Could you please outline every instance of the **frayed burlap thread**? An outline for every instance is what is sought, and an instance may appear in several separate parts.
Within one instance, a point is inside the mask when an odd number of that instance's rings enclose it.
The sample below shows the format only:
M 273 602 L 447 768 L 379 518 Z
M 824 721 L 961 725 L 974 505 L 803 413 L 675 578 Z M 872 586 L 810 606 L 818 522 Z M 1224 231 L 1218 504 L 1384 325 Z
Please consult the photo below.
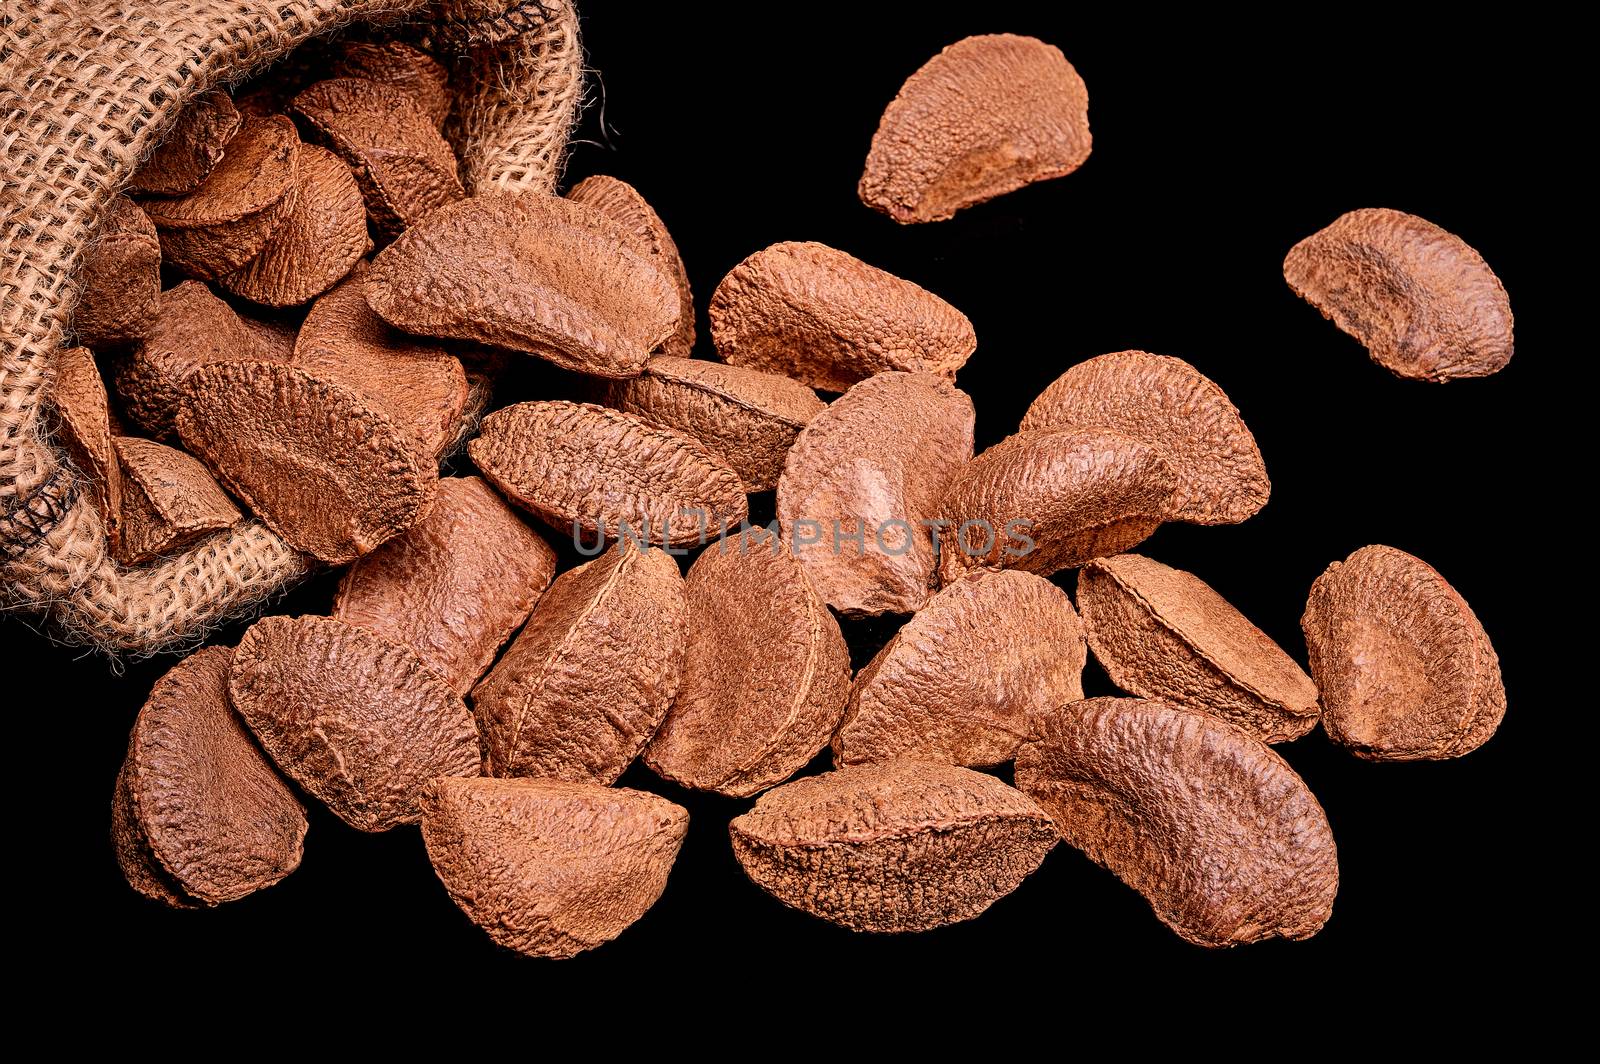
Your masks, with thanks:
M 116 653 L 142 653 L 191 644 L 214 625 L 252 609 L 310 571 L 311 563 L 258 522 L 248 521 L 154 564 L 124 569 L 108 556 L 102 523 L 67 460 L 46 438 L 40 404 L 51 379 L 53 355 L 68 337 L 81 259 L 111 198 L 195 95 L 269 63 L 304 41 L 355 21 L 388 21 L 414 16 L 425 7 L 423 0 L 12 0 L 0 14 L 0 433 L 0 605 L 44 613 L 60 637 Z M 495 116 L 466 128 L 492 134 L 491 148 L 467 143 L 475 153 L 469 186 L 553 188 L 582 88 L 575 14 L 568 0 L 544 0 L 551 20 L 503 43 L 501 58 L 475 57 L 487 75 L 468 84 L 474 95 L 465 113 Z

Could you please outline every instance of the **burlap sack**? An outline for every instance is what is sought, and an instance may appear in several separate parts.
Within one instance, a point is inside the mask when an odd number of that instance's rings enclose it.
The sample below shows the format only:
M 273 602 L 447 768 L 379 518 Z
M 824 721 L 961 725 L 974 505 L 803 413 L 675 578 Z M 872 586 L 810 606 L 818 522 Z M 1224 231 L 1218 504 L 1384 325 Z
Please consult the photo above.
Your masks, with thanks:
M 138 568 L 122 568 L 110 558 L 100 518 L 66 457 L 50 443 L 42 403 L 51 379 L 53 354 L 69 339 L 81 260 L 104 208 L 190 99 L 213 86 L 237 80 L 306 41 L 356 21 L 385 22 L 430 16 L 427 0 L 7 0 L 0 12 L 0 452 L 0 606 L 42 612 L 59 636 L 114 652 L 148 652 L 193 642 L 219 621 L 247 611 L 309 571 L 310 563 L 256 520 L 206 540 L 180 555 Z M 572 0 L 448 0 L 436 37 L 456 44 L 453 75 L 464 104 L 452 124 L 467 188 L 553 188 L 581 92 L 581 57 Z M 461 18 L 486 19 L 483 34 Z M 492 35 L 494 44 L 469 44 Z

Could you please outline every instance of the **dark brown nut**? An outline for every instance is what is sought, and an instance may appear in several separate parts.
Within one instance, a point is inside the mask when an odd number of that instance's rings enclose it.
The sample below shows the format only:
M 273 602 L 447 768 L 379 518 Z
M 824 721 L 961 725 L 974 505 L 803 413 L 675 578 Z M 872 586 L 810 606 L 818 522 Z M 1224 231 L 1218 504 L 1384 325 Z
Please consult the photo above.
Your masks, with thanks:
M 216 167 L 243 124 L 243 117 L 226 91 L 214 90 L 199 95 L 182 110 L 173 128 L 162 142 L 135 171 L 130 181 L 130 189 L 136 192 L 168 196 L 182 195 L 195 190 Z
M 224 157 L 196 189 L 177 198 L 155 198 L 144 201 L 143 208 L 157 227 L 163 259 L 193 277 L 210 280 L 231 273 L 259 255 L 278 226 L 293 212 L 297 199 L 300 143 L 292 123 L 286 117 L 250 118 L 229 145 Z
M 157 682 L 136 721 L 119 779 L 112 820 L 115 849 L 126 879 L 140 893 L 178 908 L 235 901 L 274 884 L 299 867 L 308 824 L 302 803 L 264 757 L 230 706 L 227 687 L 232 650 L 215 646 L 200 650 L 173 667 Z
M 114 441 L 123 484 L 120 534 L 113 546 L 114 557 L 125 565 L 137 565 L 176 550 L 212 532 L 231 527 L 243 516 L 202 463 L 184 452 L 147 440 L 121 436 Z
M 1218 386 L 1181 359 L 1138 351 L 1124 351 L 1100 356 L 1074 366 L 1044 390 L 1027 410 L 1020 432 L 1047 431 L 1080 427 L 1108 428 L 1163 450 L 1179 479 L 1172 519 L 1202 524 L 1237 524 L 1259 511 L 1269 498 L 1270 485 L 1260 450 L 1233 404 Z
M 487 479 L 514 502 L 557 529 L 594 543 L 601 539 L 629 537 L 678 547 L 700 542 L 747 518 L 746 492 L 735 471 L 692 437 L 620 412 L 593 405 L 556 401 L 522 403 L 503 408 L 483 419 L 481 434 L 469 443 L 468 454 Z
M 1344 214 L 1327 227 L 1293 246 L 1283 263 L 1284 276 L 1292 289 L 1365 347 L 1373 360 L 1402 378 L 1437 381 L 1490 375 L 1504 368 L 1513 355 L 1513 317 L 1506 290 L 1479 253 L 1455 235 L 1419 217 L 1390 209 L 1361 209 Z
M 969 37 L 950 45 L 911 76 L 886 110 L 875 133 L 857 191 L 862 203 L 902 223 L 949 219 L 961 209 L 1033 183 L 1070 174 L 1082 165 L 1091 152 L 1087 89 L 1081 77 L 1059 49 L 1031 37 L 1003 34 Z
M 187 378 L 177 426 L 186 448 L 201 458 L 228 488 L 292 547 L 330 564 L 346 564 L 414 525 L 432 504 L 437 478 L 436 466 L 419 460 L 413 438 L 351 389 L 318 379 L 294 367 L 258 362 L 240 362 L 204 367 Z
M 608 785 L 615 783 L 656 732 L 679 691 L 684 651 L 685 584 L 674 559 L 660 550 L 620 546 L 558 578 L 506 654 L 473 693 L 473 703 L 491 775 L 526 776 Z
M 1203 712 L 1135 698 L 1092 698 L 1036 719 L 1035 737 L 1022 744 L 1016 759 L 1016 784 L 1053 815 L 1063 838 L 1145 897 L 1160 920 L 1188 942 L 1207 947 L 1222 947 L 1274 938 L 1303 939 L 1314 935 L 1328 920 L 1339 882 L 1336 849 L 1324 811 L 1299 775 L 1269 747 L 1232 724 Z
M 752 529 L 707 547 L 690 568 L 686 582 L 687 616 L 692 619 L 685 648 L 682 684 L 675 704 L 643 755 L 646 763 L 656 773 L 683 786 L 747 798 L 792 776 L 826 746 L 844 711 L 850 683 L 849 652 L 837 622 L 807 581 L 799 564 L 769 531 Z
M 948 483 L 972 456 L 975 414 L 970 398 L 945 379 L 933 374 L 882 373 L 855 385 L 804 428 L 787 457 L 777 491 L 777 514 L 786 545 L 797 554 L 813 586 L 826 603 L 848 616 L 914 612 L 928 600 L 937 562 L 932 520 Z
M 348 41 L 341 44 L 331 72 L 337 77 L 360 78 L 397 88 L 409 94 L 436 128 L 442 128 L 448 115 L 452 100 L 446 68 L 429 55 L 401 41 Z
M 972 323 L 955 307 L 918 286 L 820 243 L 777 243 L 746 258 L 723 279 L 712 296 L 709 311 L 713 339 L 719 357 L 726 362 L 790 376 L 820 390 L 840 392 L 864 378 L 887 370 L 928 371 L 952 378 L 977 347 Z
M 1044 575 L 1079 566 L 1091 559 L 1124 552 L 1145 539 L 1169 516 L 1179 481 L 1163 451 L 1108 429 L 1088 428 L 1044 433 L 1025 433 L 1006 438 L 968 463 L 949 484 L 938 512 L 944 523 L 939 534 L 941 577 L 946 584 L 971 567 L 1016 568 Z
M 971 766 L 995 765 L 1011 760 L 1029 730 L 1030 715 L 1083 699 L 1081 678 L 1087 655 L 1083 625 L 1066 594 L 1045 579 L 1023 572 L 974 573 L 944 589 L 920 610 L 855 678 L 845 717 L 831 743 L 837 765 L 905 759 Z
M 422 836 L 435 871 L 457 906 L 497 944 L 528 956 L 567 958 L 609 942 L 641 918 L 661 896 L 688 827 L 688 811 L 648 792 L 550 780 L 439 778 L 423 794 Z
M 256 318 L 240 314 L 240 319 L 254 340 L 254 360 L 286 363 L 292 361 L 299 325 L 288 321 Z
M 1465 600 L 1430 566 L 1411 555 L 1387 546 L 1368 546 L 1329 566 L 1313 585 L 1302 621 L 1313 675 L 1324 705 L 1323 724 L 1330 738 L 1363 759 L 1386 761 L 1452 758 L 1471 752 L 1493 735 L 1505 715 L 1506 697 L 1498 658 L 1483 627 Z
M 607 383 L 603 393 L 604 404 L 694 437 L 728 463 L 740 477 L 747 492 L 769 491 L 776 486 L 786 456 L 802 428 L 826 406 L 810 388 L 790 378 L 710 361 L 664 356 L 652 359 L 638 378 Z
M 319 140 L 346 162 L 358 180 L 374 230 L 384 237 L 394 237 L 433 210 L 465 196 L 458 174 L 456 157 L 428 113 L 406 89 L 361 78 L 336 78 L 314 84 L 295 97 L 290 109 L 312 129 Z
M 1014 889 L 1039 866 L 1058 838 L 1049 816 L 1030 798 L 993 777 L 959 767 L 904 760 L 847 768 L 795 781 L 764 794 L 749 812 L 733 820 L 729 828 L 735 854 L 750 879 L 787 905 L 852 930 L 872 932 L 923 931 L 976 917 Z
M 347 166 L 331 153 L 307 144 L 300 149 L 295 207 L 274 231 L 258 255 L 240 268 L 217 278 L 219 285 L 230 293 L 270 307 L 298 306 L 327 290 L 347 274 L 370 248 L 365 209 L 359 187 Z
M 122 504 L 121 472 L 116 457 L 108 395 L 93 354 L 86 348 L 61 348 L 54 361 L 55 378 L 51 386 L 50 400 L 56 416 L 57 436 L 85 481 L 108 538 L 115 545 L 119 534 Z
M 534 192 L 481 195 L 440 209 L 376 256 L 365 293 L 372 308 L 389 323 L 408 332 L 491 344 L 535 354 L 567 369 L 610 378 L 637 376 L 653 350 L 673 334 L 677 319 L 677 296 L 672 281 L 654 262 L 634 251 L 622 229 L 594 208 Z
M 610 176 L 594 175 L 574 186 L 566 195 L 567 199 L 590 206 L 610 218 L 622 228 L 635 250 L 657 262 L 664 273 L 674 282 L 679 298 L 679 318 L 675 331 L 657 348 L 657 353 L 664 356 L 687 357 L 691 355 L 696 335 L 693 297 L 684 265 L 675 242 L 657 213 L 631 185 Z
M 1090 561 L 1078 576 L 1078 603 L 1094 655 L 1117 686 L 1132 694 L 1213 713 L 1268 743 L 1296 740 L 1314 728 L 1321 713 L 1315 685 L 1295 661 L 1211 587 L 1193 575 L 1132 553 Z
M 156 318 L 160 292 L 160 247 L 155 227 L 143 210 L 123 195 L 113 198 L 103 217 L 93 244 L 88 248 L 82 269 L 82 290 L 72 323 L 80 343 L 97 348 L 143 339 Z
M 478 776 L 480 757 L 475 727 L 466 706 L 412 650 L 359 627 L 328 618 L 274 616 L 259 621 L 247 631 L 235 653 L 228 686 L 234 706 L 278 768 L 353 828 L 375 833 L 421 819 L 418 801 L 422 789 L 437 776 Z
M 522 522 L 479 477 L 440 479 L 434 505 L 419 523 L 356 562 L 345 574 L 336 593 L 331 616 L 409 646 L 459 694 L 464 697 L 492 663 L 499 650 L 526 619 L 555 574 L 558 558 L 547 543 Z

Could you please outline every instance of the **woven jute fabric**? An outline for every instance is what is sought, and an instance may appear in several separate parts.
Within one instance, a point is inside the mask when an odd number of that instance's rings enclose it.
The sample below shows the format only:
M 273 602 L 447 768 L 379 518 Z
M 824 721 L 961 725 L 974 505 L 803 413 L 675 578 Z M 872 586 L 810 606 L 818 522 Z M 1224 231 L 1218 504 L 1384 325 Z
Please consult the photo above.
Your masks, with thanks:
M 356 22 L 388 23 L 428 16 L 426 0 L 6 0 L 0 18 L 0 445 L 0 605 L 41 612 L 59 636 L 114 652 L 145 653 L 193 642 L 218 622 L 250 610 L 309 571 L 313 563 L 254 520 L 150 565 L 122 568 L 110 558 L 100 518 L 69 461 L 50 441 L 46 402 L 54 354 L 69 340 L 81 261 L 109 202 L 191 99 L 213 86 L 234 82 L 311 38 Z M 576 15 L 569 0 L 476 0 L 515 30 L 490 44 L 474 45 L 469 32 L 450 56 L 463 97 L 453 128 L 467 188 L 553 189 L 582 92 Z

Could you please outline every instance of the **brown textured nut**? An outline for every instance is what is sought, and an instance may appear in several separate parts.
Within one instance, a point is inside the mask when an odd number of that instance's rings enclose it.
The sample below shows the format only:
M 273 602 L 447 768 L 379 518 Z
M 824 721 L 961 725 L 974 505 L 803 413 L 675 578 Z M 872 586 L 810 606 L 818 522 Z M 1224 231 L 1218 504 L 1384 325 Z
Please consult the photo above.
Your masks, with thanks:
M 949 481 L 972 457 L 975 414 L 970 398 L 945 379 L 933 374 L 883 373 L 856 384 L 803 429 L 787 457 L 777 492 L 777 514 L 786 545 L 798 556 L 819 596 L 836 609 L 850 616 L 914 612 L 928 600 L 937 562 L 931 520 Z M 860 532 L 864 541 L 859 547 L 844 538 Z
M 799 564 L 769 531 L 752 529 L 707 547 L 690 568 L 686 583 L 688 617 L 692 620 L 684 652 L 683 680 L 675 704 L 643 755 L 646 763 L 656 773 L 683 786 L 738 797 L 748 797 L 793 775 L 826 746 L 844 711 L 850 683 L 849 652 L 837 622 L 807 581 Z
M 535 354 L 567 369 L 611 378 L 637 376 L 653 349 L 673 334 L 677 319 L 677 296 L 670 278 L 651 260 L 634 251 L 622 229 L 595 208 L 534 192 L 481 195 L 441 209 L 404 234 L 375 258 L 366 291 L 371 308 L 391 324 L 412 333 L 486 343 Z
M 328 289 L 349 273 L 370 247 L 361 192 L 348 167 L 331 153 L 310 145 L 300 148 L 295 206 L 274 231 L 258 255 L 238 269 L 217 278 L 219 286 L 236 295 L 272 307 L 298 306 Z
M 1290 249 L 1282 269 L 1291 289 L 1367 348 L 1372 359 L 1399 377 L 1437 381 L 1494 374 L 1513 357 L 1513 316 L 1505 289 L 1478 252 L 1456 236 L 1419 217 L 1387 208 L 1351 211 Z
M 627 535 L 677 547 L 696 543 L 746 519 L 749 507 L 739 476 L 721 459 L 691 437 L 620 412 L 593 405 L 554 401 L 516 404 L 496 411 L 483 420 L 481 434 L 468 445 L 469 456 L 487 478 L 513 501 L 564 533 L 591 537 L 587 542 Z
M 904 759 L 972 766 L 996 765 L 1011 760 L 1028 731 L 1030 716 L 1083 698 L 1081 678 L 1087 655 L 1083 626 L 1067 595 L 1045 579 L 1025 572 L 976 573 L 952 584 L 929 601 L 859 673 L 852 688 L 846 714 L 832 742 L 836 765 Z
M 160 247 L 155 227 L 143 210 L 125 196 L 114 196 L 101 221 L 94 241 L 87 250 L 82 269 L 82 291 L 73 318 L 73 327 L 81 344 L 98 347 L 142 340 L 156 318 L 160 292 Z
M 290 321 L 256 318 L 240 314 L 240 319 L 254 339 L 255 360 L 287 363 L 292 360 L 298 332 L 298 325 Z
M 443 127 L 453 100 L 448 85 L 448 73 L 443 65 L 427 54 L 401 41 L 348 41 L 341 44 L 331 72 L 337 77 L 360 78 L 397 88 L 409 94 L 436 128 Z
M 852 930 L 872 932 L 923 931 L 975 917 L 1012 891 L 1037 868 L 1058 839 L 1049 817 L 1032 799 L 995 778 L 960 767 L 903 760 L 848 768 L 798 780 L 763 795 L 749 812 L 733 820 L 729 828 L 735 854 L 751 880 L 788 905 Z
M 258 362 L 242 362 L 201 368 L 187 379 L 177 425 L 186 448 L 201 458 L 234 494 L 294 548 L 331 564 L 346 564 L 415 524 L 431 505 L 437 480 L 436 466 L 418 460 L 411 436 L 349 388 L 317 379 L 294 367 Z
M 340 581 L 331 615 L 410 647 L 451 685 L 456 694 L 464 696 L 491 665 L 500 648 L 522 625 L 555 574 L 558 559 L 548 544 L 521 521 L 480 477 L 440 479 L 434 505 L 420 522 L 355 563 Z
M 1125 554 L 1088 562 L 1078 576 L 1078 603 L 1094 656 L 1117 686 L 1132 694 L 1213 713 L 1268 743 L 1296 740 L 1314 728 L 1320 715 L 1316 686 L 1292 657 L 1198 577 L 1139 555 Z
M 423 793 L 422 835 L 434 870 L 459 908 L 498 944 L 527 956 L 568 958 L 612 940 L 643 916 L 662 894 L 688 827 L 688 813 L 683 808 L 647 792 L 551 780 L 441 778 Z
M 1036 735 L 1021 746 L 1016 761 L 1016 784 L 1052 814 L 1063 838 L 1145 897 L 1159 919 L 1186 941 L 1206 947 L 1221 947 L 1273 938 L 1304 939 L 1317 933 L 1329 917 L 1339 882 L 1335 843 L 1322 808 L 1300 777 L 1271 749 L 1236 726 L 1204 712 L 1134 698 L 1092 698 L 1036 719 Z
M 228 147 L 242 126 L 243 118 L 226 91 L 214 90 L 199 95 L 183 109 L 170 133 L 136 170 L 130 181 L 132 191 L 167 196 L 181 195 L 192 191 L 201 184 L 223 158 Z
M 406 89 L 361 78 L 337 78 L 316 83 L 295 96 L 290 109 L 314 130 L 317 138 L 348 164 L 360 185 L 374 230 L 387 238 L 396 235 L 432 211 L 466 195 L 458 178 L 456 157 L 421 104 Z
M 1368 546 L 1333 564 L 1314 582 L 1302 622 L 1311 666 L 1324 706 L 1323 723 L 1332 741 L 1369 760 L 1441 759 L 1460 756 L 1480 746 L 1496 731 L 1506 712 L 1506 697 L 1497 656 L 1482 625 L 1465 600 L 1429 565 L 1406 553 L 1387 546 Z
M 139 564 L 184 546 L 209 533 L 232 526 L 242 518 L 239 510 L 200 461 L 183 452 L 148 440 L 120 436 L 114 441 L 123 484 L 120 534 L 113 545 L 113 553 L 123 565 Z
M 622 228 L 635 250 L 657 262 L 676 287 L 679 299 L 679 319 L 675 330 L 656 350 L 662 356 L 690 357 L 696 335 L 693 297 L 684 265 L 677 247 L 659 216 L 644 198 L 629 184 L 605 175 L 594 175 L 574 186 L 566 195 L 567 199 L 590 206 L 609 217 Z
M 119 861 L 131 885 L 141 893 L 178 907 L 231 902 L 278 882 L 300 865 L 307 823 L 303 805 L 262 754 L 229 705 L 227 686 L 232 650 L 210 646 L 181 661 L 158 681 L 136 720 L 119 780 L 113 820 Z
M 192 191 L 177 198 L 153 198 L 143 202 L 144 209 L 156 226 L 164 259 L 191 276 L 211 280 L 233 272 L 260 254 L 275 230 L 294 209 L 297 201 L 300 143 L 292 123 L 286 117 L 250 118 L 229 144 L 227 153 L 201 184 Z
M 121 473 L 115 453 L 108 395 L 93 354 L 86 348 L 61 348 L 54 361 L 55 376 L 49 396 L 56 416 L 57 435 L 79 473 L 85 478 L 109 540 L 115 545 L 120 531 L 122 500 Z
M 986 450 L 958 472 L 949 485 L 937 513 L 947 523 L 940 531 L 940 572 L 945 584 L 970 567 L 1016 568 L 1045 575 L 1081 565 L 1091 559 L 1128 550 L 1150 535 L 1169 515 L 1179 480 L 1162 451 L 1106 428 L 1017 434 Z
M 605 404 L 691 436 L 725 460 L 741 478 L 747 492 L 768 491 L 776 486 L 786 455 L 802 428 L 826 406 L 809 387 L 787 377 L 703 360 L 662 356 L 650 360 L 640 377 L 608 383 L 603 394 Z
M 412 650 L 359 627 L 328 618 L 274 616 L 259 621 L 247 631 L 235 653 L 228 686 L 235 707 L 277 766 L 353 828 L 375 833 L 421 819 L 417 801 L 423 788 L 437 776 L 478 776 L 481 762 L 475 728 L 466 706 Z
M 473 693 L 473 703 L 491 775 L 528 776 L 607 785 L 614 784 L 656 732 L 679 690 L 684 650 L 685 588 L 676 561 L 660 550 L 620 546 L 558 578 L 506 654 Z
M 902 223 L 946 220 L 961 209 L 1036 182 L 1068 175 L 1082 165 L 1091 152 L 1087 89 L 1082 79 L 1058 48 L 1030 37 L 1004 34 L 969 37 L 945 48 L 910 77 L 887 108 L 874 135 L 858 189 L 860 201 Z
M 1106 427 L 1163 450 L 1179 479 L 1173 519 L 1202 524 L 1237 524 L 1257 512 L 1268 501 L 1270 485 L 1261 453 L 1238 411 L 1219 387 L 1182 359 L 1138 351 L 1124 351 L 1095 357 L 1068 370 L 1034 399 L 1022 421 L 1021 432 L 1081 427 Z

